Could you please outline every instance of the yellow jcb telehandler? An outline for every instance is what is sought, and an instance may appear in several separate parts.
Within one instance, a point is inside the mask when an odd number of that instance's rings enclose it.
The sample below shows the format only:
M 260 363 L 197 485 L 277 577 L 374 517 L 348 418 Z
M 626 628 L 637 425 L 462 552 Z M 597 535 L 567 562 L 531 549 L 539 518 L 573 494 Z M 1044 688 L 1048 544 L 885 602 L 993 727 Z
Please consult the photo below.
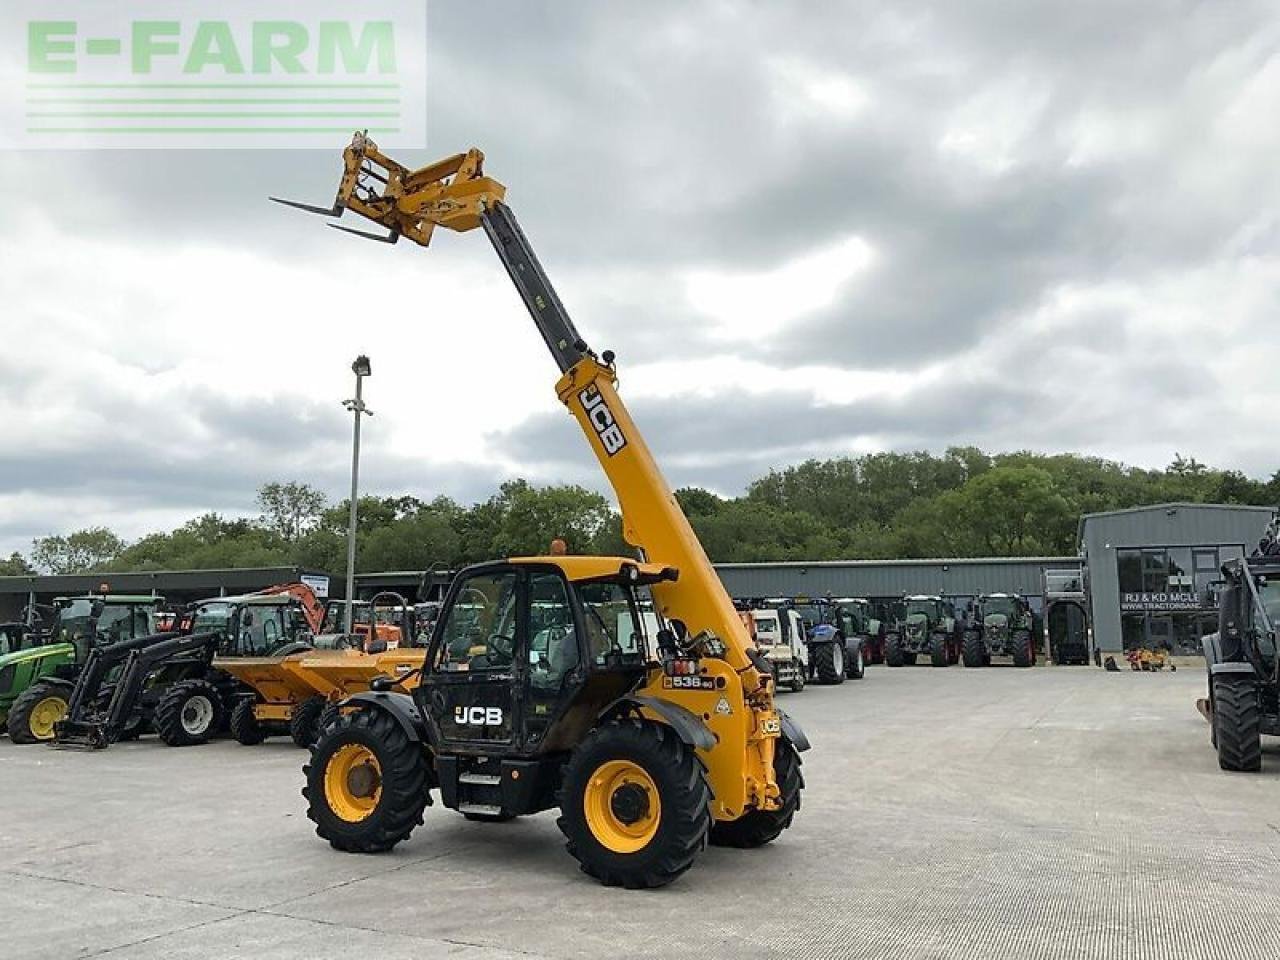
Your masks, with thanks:
M 475 149 L 414 171 L 395 162 L 360 133 L 344 152 L 344 170 L 336 201 L 330 209 L 283 201 L 312 212 L 340 216 L 347 208 L 385 227 L 387 243 L 404 236 L 426 247 L 436 226 L 462 232 L 483 226 L 559 368 L 556 392 L 582 430 L 618 497 L 627 541 L 644 557 L 546 556 L 500 560 L 466 568 L 453 579 L 430 641 L 418 685 L 410 695 L 394 693 L 385 682 L 344 702 L 340 719 L 321 734 L 305 772 L 308 812 L 320 835 L 342 851 L 381 852 L 408 838 L 437 790 L 444 805 L 475 819 L 499 821 L 558 807 L 568 850 L 586 873 L 609 885 L 661 887 L 685 872 L 708 842 L 741 847 L 766 845 L 790 825 L 801 800 L 800 752 L 809 746 L 799 727 L 775 707 L 770 665 L 759 654 L 618 393 L 612 352 L 594 353 L 579 335 L 504 200 L 505 187 L 483 174 L 483 155 Z

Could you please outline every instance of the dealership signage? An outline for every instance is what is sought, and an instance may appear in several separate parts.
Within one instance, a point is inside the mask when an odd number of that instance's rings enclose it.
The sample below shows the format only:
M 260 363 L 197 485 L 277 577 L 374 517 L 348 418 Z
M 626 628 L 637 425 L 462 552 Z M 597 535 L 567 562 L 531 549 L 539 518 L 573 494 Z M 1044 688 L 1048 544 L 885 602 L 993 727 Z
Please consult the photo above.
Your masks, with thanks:
M 1202 608 L 1198 595 L 1192 592 L 1129 593 L 1120 594 L 1120 607 L 1122 612 L 1164 612 L 1197 611 Z

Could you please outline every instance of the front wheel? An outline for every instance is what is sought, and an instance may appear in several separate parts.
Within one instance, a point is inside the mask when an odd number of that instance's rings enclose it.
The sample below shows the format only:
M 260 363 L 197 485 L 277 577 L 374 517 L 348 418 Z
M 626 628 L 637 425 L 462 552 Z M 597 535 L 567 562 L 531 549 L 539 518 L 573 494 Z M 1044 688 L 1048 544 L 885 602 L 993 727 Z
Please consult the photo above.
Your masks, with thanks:
M 691 747 L 682 742 L 670 727 L 647 721 L 631 720 L 608 723 L 591 731 L 574 752 L 566 766 L 559 799 L 561 811 L 557 824 L 567 839 L 566 848 L 586 873 L 610 887 L 649 888 L 667 885 L 687 870 L 706 845 L 711 824 L 711 795 L 702 766 Z
M 1213 678 L 1212 718 L 1213 730 L 1220 768 L 1224 770 L 1236 772 L 1255 772 L 1261 770 L 1261 709 L 1256 687 L 1252 680 L 1237 680 L 1219 676 Z
M 379 708 L 344 715 L 322 733 L 312 752 L 311 763 L 303 768 L 307 781 L 302 793 L 308 802 L 307 817 L 316 823 L 316 832 L 338 850 L 366 853 L 386 852 L 409 837 L 415 827 L 423 822 L 423 812 L 428 803 L 430 784 L 428 762 L 420 744 L 413 742 L 393 717 Z
M 289 725 L 291 739 L 300 748 L 309 748 L 315 743 L 319 735 L 321 718 L 328 704 L 324 697 L 314 696 L 304 701 L 296 707 Z
M 944 667 L 949 666 L 951 661 L 948 641 L 946 636 L 941 634 L 933 634 L 930 639 L 930 656 L 931 664 L 935 667 Z
M 1034 651 L 1030 634 L 1020 634 L 1014 637 L 1013 646 L 1013 662 L 1015 667 L 1031 667 L 1034 662 Z
M 751 810 L 736 820 L 716 822 L 711 828 L 710 840 L 713 845 L 743 848 L 752 848 L 762 846 L 774 840 L 792 823 L 795 813 L 799 810 L 804 783 L 800 768 L 801 760 L 794 746 L 785 737 L 776 742 L 774 764 L 775 778 L 781 791 L 782 803 L 778 810 Z
M 154 724 L 160 739 L 169 746 L 187 746 L 205 743 L 217 730 L 222 722 L 223 706 L 217 690 L 212 684 L 202 679 L 191 679 L 174 684 L 159 698 L 154 713 Z
M 846 679 L 845 672 L 844 649 L 839 641 L 817 643 L 810 648 L 810 655 L 813 663 L 815 677 L 821 684 L 841 684 Z
M 268 733 L 264 725 L 256 718 L 255 711 L 256 701 L 251 698 L 244 698 L 238 703 L 232 711 L 229 727 L 233 738 L 242 745 L 253 746 L 260 744 L 267 738 Z
M 852 655 L 847 654 L 845 659 L 848 666 L 846 672 L 847 679 L 863 679 L 865 675 L 865 661 L 862 644 L 859 642 L 856 646 L 856 653 Z
M 904 653 L 900 638 L 896 635 L 890 635 L 886 638 L 884 647 L 885 651 L 885 662 L 890 667 L 900 667 L 904 665 L 905 661 Z
M 984 667 L 984 650 L 981 635 L 975 631 L 965 632 L 962 653 L 963 665 L 967 668 Z
M 10 709 L 7 720 L 7 728 L 11 741 L 16 744 L 29 744 L 53 740 L 55 723 L 66 717 L 70 692 L 64 685 L 45 681 L 33 684 L 15 699 Z

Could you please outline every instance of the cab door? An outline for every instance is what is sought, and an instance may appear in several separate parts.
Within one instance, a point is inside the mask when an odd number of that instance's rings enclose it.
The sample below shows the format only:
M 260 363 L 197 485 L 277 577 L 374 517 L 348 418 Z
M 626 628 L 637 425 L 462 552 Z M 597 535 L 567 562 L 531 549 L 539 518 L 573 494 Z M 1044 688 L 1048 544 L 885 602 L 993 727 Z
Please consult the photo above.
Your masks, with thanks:
M 519 728 L 521 658 L 527 658 L 527 585 L 524 573 L 511 564 L 488 566 L 463 575 L 451 592 L 451 598 L 434 633 L 428 656 L 431 668 L 422 679 L 418 695 L 434 737 L 443 745 L 459 750 L 510 747 Z

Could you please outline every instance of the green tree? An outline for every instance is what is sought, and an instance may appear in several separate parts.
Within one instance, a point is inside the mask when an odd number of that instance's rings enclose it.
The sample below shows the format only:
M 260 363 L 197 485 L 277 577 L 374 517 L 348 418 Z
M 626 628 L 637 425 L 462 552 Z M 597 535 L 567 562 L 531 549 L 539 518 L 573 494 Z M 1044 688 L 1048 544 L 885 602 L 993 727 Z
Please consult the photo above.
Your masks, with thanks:
M 65 535 L 53 535 L 34 540 L 30 560 L 39 569 L 52 574 L 67 574 L 91 572 L 101 569 L 119 556 L 125 548 L 125 542 L 106 527 L 91 527 Z
M 273 531 L 287 542 L 295 542 L 309 529 L 317 523 L 327 503 L 327 498 L 324 493 L 305 483 L 290 481 L 266 483 L 260 487 L 257 494 L 257 501 L 262 513 L 261 520 L 264 526 Z
M 14 551 L 8 559 L 0 559 L 0 576 L 29 576 L 36 572 L 33 568 L 19 552 Z

